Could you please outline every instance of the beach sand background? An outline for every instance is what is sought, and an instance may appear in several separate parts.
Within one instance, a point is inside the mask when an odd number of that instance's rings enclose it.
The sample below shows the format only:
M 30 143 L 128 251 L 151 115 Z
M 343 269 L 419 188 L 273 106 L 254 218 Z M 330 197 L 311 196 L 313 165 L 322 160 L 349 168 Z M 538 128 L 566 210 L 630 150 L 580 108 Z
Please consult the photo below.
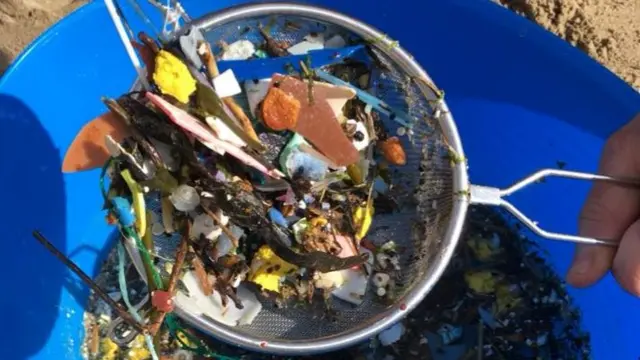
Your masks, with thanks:
M 640 88 L 640 0 L 493 0 L 551 31 L 585 52 L 615 73 L 633 87 Z M 70 11 L 83 4 L 87 0 L 0 0 L 0 74 L 27 44 L 48 27 Z

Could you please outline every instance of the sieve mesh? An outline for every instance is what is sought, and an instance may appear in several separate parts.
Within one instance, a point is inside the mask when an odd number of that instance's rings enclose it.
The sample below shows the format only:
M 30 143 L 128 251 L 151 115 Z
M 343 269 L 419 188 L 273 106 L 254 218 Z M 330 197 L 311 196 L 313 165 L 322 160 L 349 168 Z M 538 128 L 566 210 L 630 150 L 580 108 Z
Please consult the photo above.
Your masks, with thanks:
M 453 174 L 448 147 L 438 120 L 434 116 L 434 108 L 423 92 L 424 86 L 420 87 L 387 53 L 392 47 L 381 46 L 372 50 L 383 66 L 375 67 L 368 91 L 394 108 L 409 113 L 411 126 L 404 129 L 410 135 L 400 137 L 407 156 L 407 165 L 391 169 L 392 180 L 395 185 L 391 192 L 402 210 L 392 213 L 377 212 L 367 238 L 378 246 L 392 239 L 399 247 L 401 272 L 395 291 L 396 304 L 382 305 L 369 290 L 363 304 L 356 307 L 334 297 L 332 306 L 336 315 L 329 317 L 325 315 L 324 304 L 314 304 L 301 307 L 276 308 L 272 303 L 264 302 L 262 311 L 251 325 L 230 328 L 197 314 L 199 328 L 211 333 L 207 326 L 214 323 L 216 329 L 224 329 L 241 345 L 255 346 L 255 342 L 243 344 L 243 339 L 260 339 L 266 342 L 284 344 L 345 336 L 359 329 L 365 329 L 396 312 L 399 303 L 409 300 L 405 297 L 421 280 L 433 275 L 441 266 L 448 243 L 445 235 L 454 206 Z M 258 30 L 259 26 L 265 26 L 276 41 L 285 41 L 290 45 L 300 41 L 312 31 L 328 35 L 339 34 L 353 44 L 367 40 L 341 26 L 311 17 L 284 14 L 248 18 L 202 29 L 206 39 L 215 46 L 221 46 L 221 41 L 229 44 L 239 40 L 248 40 L 258 45 L 264 41 Z M 156 251 L 160 258 L 172 258 L 179 240 L 179 235 L 169 236 L 163 235 L 155 237 Z M 380 114 L 380 119 L 392 137 L 399 131 L 400 125 L 388 117 Z M 149 195 L 148 207 L 160 217 L 160 207 L 157 195 Z

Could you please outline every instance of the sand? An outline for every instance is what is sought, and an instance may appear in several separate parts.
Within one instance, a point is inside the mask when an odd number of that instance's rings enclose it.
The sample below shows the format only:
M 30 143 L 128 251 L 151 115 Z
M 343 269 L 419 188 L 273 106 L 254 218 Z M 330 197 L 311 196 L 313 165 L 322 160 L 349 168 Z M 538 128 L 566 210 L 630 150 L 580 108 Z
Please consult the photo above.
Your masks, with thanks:
M 584 51 L 634 87 L 640 88 L 640 0 L 494 0 L 537 23 Z M 30 41 L 62 16 L 85 2 L 85 0 L 0 0 L 0 74 Z
M 635 88 L 640 88 L 640 0 L 499 0 L 502 4 L 533 21 L 584 51 Z

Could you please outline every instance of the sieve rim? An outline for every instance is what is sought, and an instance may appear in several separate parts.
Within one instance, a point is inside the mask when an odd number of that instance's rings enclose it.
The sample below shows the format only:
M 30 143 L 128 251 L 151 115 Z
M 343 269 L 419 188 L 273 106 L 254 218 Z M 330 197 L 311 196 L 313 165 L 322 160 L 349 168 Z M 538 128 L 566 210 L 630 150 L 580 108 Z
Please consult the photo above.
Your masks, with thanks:
M 270 341 L 244 333 L 227 326 L 215 322 L 176 306 L 175 313 L 186 322 L 204 332 L 225 342 L 258 352 L 286 355 L 306 355 L 331 351 L 350 346 L 370 338 L 394 324 L 411 311 L 420 303 L 439 280 L 450 261 L 461 235 L 469 203 L 469 196 L 457 195 L 467 193 L 469 186 L 466 162 L 458 162 L 453 165 L 452 204 L 451 214 L 442 243 L 442 250 L 436 260 L 431 275 L 421 280 L 400 300 L 369 326 L 360 325 L 338 334 L 311 340 L 276 340 Z M 193 28 L 204 31 L 210 28 L 246 18 L 273 15 L 292 15 L 306 17 L 337 24 L 364 38 L 382 39 L 373 45 L 388 56 L 410 75 L 432 81 L 431 77 L 422 68 L 409 53 L 386 37 L 383 32 L 349 16 L 323 7 L 307 5 L 294 2 L 266 2 L 268 3 L 238 5 L 211 12 L 193 21 L 174 34 L 174 38 L 189 31 Z M 452 150 L 464 159 L 464 152 L 455 122 L 445 101 L 441 101 L 442 112 L 438 119 L 442 132 Z M 418 81 L 418 86 L 427 98 L 435 100 L 437 95 L 426 85 Z

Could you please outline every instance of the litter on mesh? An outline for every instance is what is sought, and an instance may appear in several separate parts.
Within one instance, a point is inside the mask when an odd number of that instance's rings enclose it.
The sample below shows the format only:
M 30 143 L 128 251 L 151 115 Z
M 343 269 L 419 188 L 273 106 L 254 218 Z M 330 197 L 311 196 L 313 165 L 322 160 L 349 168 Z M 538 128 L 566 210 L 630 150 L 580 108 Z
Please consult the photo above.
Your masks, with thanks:
M 87 124 L 78 134 L 64 158 L 64 172 L 103 168 L 100 182 L 107 222 L 117 228 L 122 240 L 117 249 L 117 293 L 132 315 L 144 325 L 144 334 L 137 334 L 103 308 L 89 329 L 88 354 L 104 359 L 213 356 L 204 339 L 181 323 L 172 311 L 177 308 L 230 327 L 248 327 L 260 321 L 261 336 L 277 338 L 290 330 L 280 314 L 302 317 L 315 323 L 291 336 L 306 340 L 340 332 L 359 319 L 361 306 L 370 314 L 394 304 L 420 275 L 418 258 L 425 255 L 422 234 L 415 236 L 412 225 L 421 221 L 420 208 L 426 206 L 418 187 L 434 186 L 428 193 L 443 192 L 444 184 L 422 183 L 405 175 L 426 170 L 421 158 L 428 149 L 431 113 L 440 110 L 415 105 L 421 95 L 412 79 L 404 76 L 365 40 L 337 27 L 290 17 L 244 21 L 242 27 L 229 26 L 202 34 L 195 28 L 168 42 L 160 43 L 141 33 L 137 46 L 145 62 L 150 90 L 129 92 L 112 99 L 103 99 L 108 111 Z M 506 326 L 505 309 L 520 304 L 503 278 L 487 270 L 464 273 L 471 297 L 496 296 L 496 302 L 476 308 L 493 332 Z M 419 338 L 420 346 L 436 337 L 443 347 L 459 346 L 445 351 L 467 353 L 461 343 L 471 335 L 455 318 Z M 393 349 L 412 333 L 412 325 L 400 323 L 380 334 L 377 343 Z M 523 341 L 543 346 L 551 335 L 525 336 Z M 496 247 L 491 243 L 472 249 L 480 260 Z

